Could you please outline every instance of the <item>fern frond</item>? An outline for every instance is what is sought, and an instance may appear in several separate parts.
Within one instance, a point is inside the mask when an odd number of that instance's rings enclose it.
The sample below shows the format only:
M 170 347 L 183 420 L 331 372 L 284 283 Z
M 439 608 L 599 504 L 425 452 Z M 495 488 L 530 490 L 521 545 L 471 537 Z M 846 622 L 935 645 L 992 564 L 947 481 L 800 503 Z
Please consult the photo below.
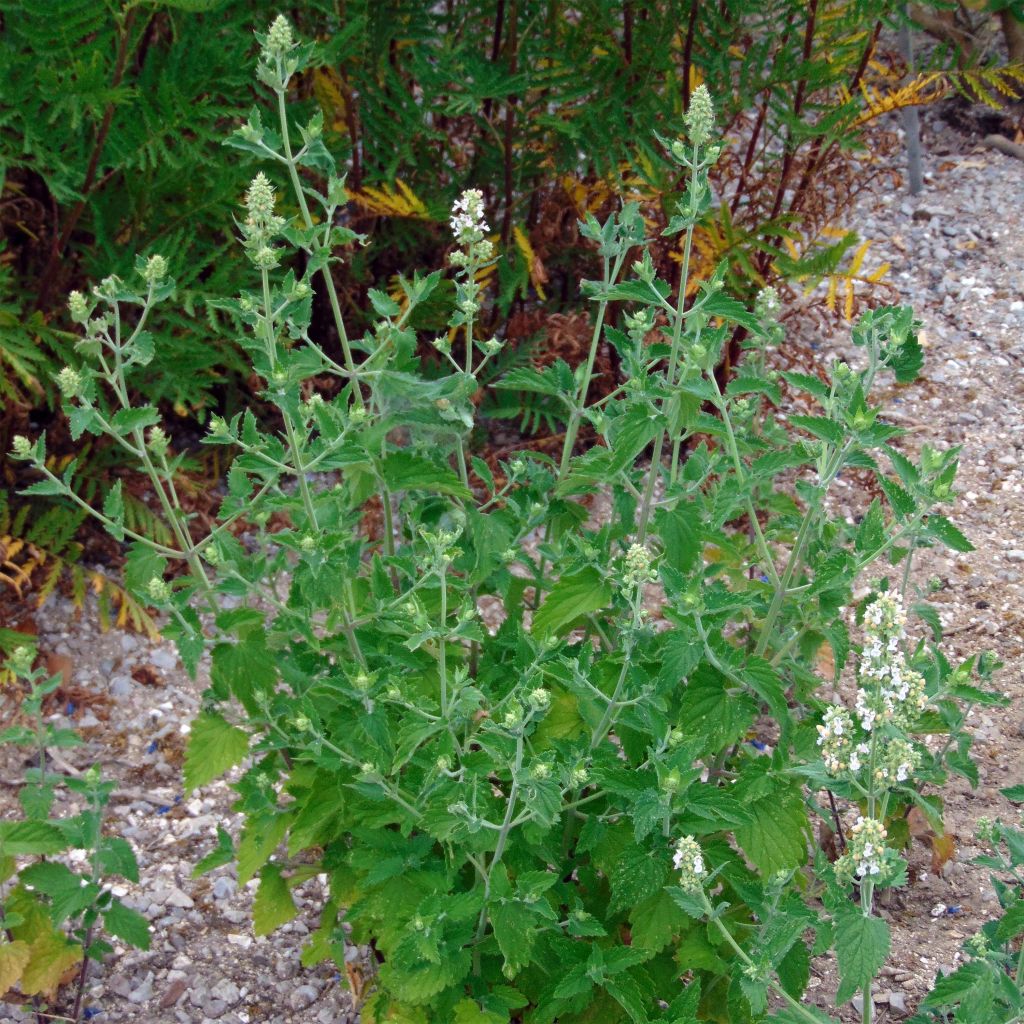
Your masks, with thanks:
M 369 212 L 380 216 L 429 221 L 435 220 L 421 199 L 400 179 L 396 179 L 394 188 L 386 184 L 377 187 L 367 186 L 360 190 L 350 193 L 352 200 Z

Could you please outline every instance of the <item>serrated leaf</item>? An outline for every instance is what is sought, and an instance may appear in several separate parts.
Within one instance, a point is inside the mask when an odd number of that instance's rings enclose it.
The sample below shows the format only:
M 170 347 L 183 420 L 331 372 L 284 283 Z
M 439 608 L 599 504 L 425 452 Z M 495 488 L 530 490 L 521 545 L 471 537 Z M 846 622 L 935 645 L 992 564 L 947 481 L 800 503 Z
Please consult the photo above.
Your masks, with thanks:
M 836 447 L 841 447 L 844 441 L 844 430 L 839 424 L 825 417 L 817 416 L 791 415 L 789 419 L 791 423 L 816 437 L 829 443 Z
M 103 837 L 96 854 L 96 861 L 100 874 L 104 876 L 119 875 L 132 882 L 138 882 L 139 878 L 137 859 L 130 843 L 121 837 Z
M 78 944 L 70 942 L 62 933 L 56 930 L 46 929 L 36 936 L 30 944 L 30 957 L 22 972 L 20 983 L 21 993 L 26 996 L 42 995 L 51 997 L 55 992 L 65 971 L 82 960 L 82 949 Z
M 995 930 L 996 938 L 1001 941 L 1007 941 L 1016 937 L 1024 932 L 1024 901 L 1019 901 L 1010 907 L 998 922 Z
M 655 514 L 655 525 L 664 545 L 664 561 L 679 572 L 688 573 L 694 568 L 703 551 L 703 519 L 699 505 L 692 502 L 682 502 L 672 509 L 659 509 Z
M 536 934 L 536 916 L 525 904 L 515 901 L 494 904 L 489 911 L 489 916 L 494 935 L 505 961 L 504 974 L 511 978 L 526 966 L 530 961 Z
M 750 860 L 765 878 L 778 871 L 799 867 L 806 861 L 808 824 L 804 802 L 798 790 L 787 788 L 779 790 L 747 806 L 753 817 L 751 825 L 738 825 L 735 831 L 736 840 Z
M 260 871 L 258 888 L 253 907 L 253 921 L 254 931 L 257 936 L 269 934 L 295 917 L 298 911 L 293 900 L 287 883 L 277 865 L 267 864 Z
M 938 515 L 930 515 L 927 520 L 927 526 L 928 532 L 939 540 L 946 546 L 955 551 L 964 553 L 974 551 L 975 547 L 967 537 L 946 517 Z
M 686 930 L 689 924 L 689 918 L 674 902 L 666 898 L 664 892 L 659 892 L 634 908 L 630 914 L 630 927 L 633 946 L 653 952 L 659 952 L 671 943 L 677 935 Z
M 104 926 L 107 932 L 121 939 L 138 949 L 148 950 L 150 946 L 150 935 L 149 924 L 146 918 L 137 911 L 126 906 L 116 899 L 103 914 Z
M 184 781 L 186 792 L 205 785 L 242 761 L 249 752 L 249 735 L 242 730 L 231 725 L 222 716 L 209 712 L 201 712 L 193 722 L 185 755 L 184 772 Z
M 605 990 L 624 1008 L 634 1024 L 647 1024 L 648 1020 L 646 1009 L 647 1002 L 637 981 L 630 974 L 619 974 L 604 981 Z
M 851 905 L 842 909 L 835 917 L 835 944 L 840 976 L 840 983 L 836 998 L 838 1004 L 844 1003 L 871 983 L 888 956 L 890 947 L 890 934 L 888 925 L 883 919 L 863 914 L 860 909 Z
M 380 469 L 385 482 L 392 491 L 402 491 L 419 490 L 450 495 L 468 501 L 472 500 L 472 494 L 450 467 L 434 463 L 429 458 L 406 451 L 391 452 L 382 462 Z
M 610 603 L 612 595 L 611 586 L 601 576 L 597 569 L 588 567 L 576 573 L 562 578 L 554 585 L 533 617 L 532 632 L 538 636 L 556 635 L 583 615 L 599 610 Z
M 0 996 L 12 988 L 21 977 L 24 968 L 30 959 L 31 951 L 29 944 L 21 940 L 7 941 L 0 944 Z
M 53 825 L 43 821 L 21 821 L 19 822 L 0 822 L 0 854 L 8 856 L 26 856 L 49 855 L 61 852 L 69 846 L 63 833 Z
M 885 539 L 885 523 L 883 511 L 879 498 L 874 498 L 871 503 L 860 524 L 855 539 L 855 549 L 862 553 L 872 553 L 882 547 Z
M 637 846 L 628 846 L 621 853 L 610 873 L 609 880 L 612 893 L 610 908 L 613 912 L 633 907 L 659 892 L 665 881 L 666 873 L 666 864 L 645 849 Z

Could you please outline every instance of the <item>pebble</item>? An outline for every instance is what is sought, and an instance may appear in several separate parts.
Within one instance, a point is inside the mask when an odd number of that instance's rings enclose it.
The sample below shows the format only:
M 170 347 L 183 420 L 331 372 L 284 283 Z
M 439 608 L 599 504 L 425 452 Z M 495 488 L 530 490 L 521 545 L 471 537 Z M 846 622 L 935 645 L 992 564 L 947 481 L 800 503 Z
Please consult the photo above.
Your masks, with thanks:
M 288 1003 L 291 1009 L 295 1011 L 303 1010 L 311 1006 L 318 996 L 318 992 L 316 988 L 311 985 L 306 984 L 298 987 L 292 991 L 288 999 Z
M 129 1001 L 135 1004 L 141 1004 L 146 1002 L 152 997 L 154 976 L 152 971 L 148 971 L 141 981 L 136 982 L 128 996 Z
M 237 891 L 237 882 L 233 879 L 227 876 L 221 876 L 215 880 L 212 889 L 213 896 L 217 899 L 228 899 Z
M 134 689 L 134 684 L 132 680 L 129 676 L 121 675 L 117 675 L 111 678 L 109 685 L 109 690 L 112 696 L 120 698 L 127 697 L 131 695 Z

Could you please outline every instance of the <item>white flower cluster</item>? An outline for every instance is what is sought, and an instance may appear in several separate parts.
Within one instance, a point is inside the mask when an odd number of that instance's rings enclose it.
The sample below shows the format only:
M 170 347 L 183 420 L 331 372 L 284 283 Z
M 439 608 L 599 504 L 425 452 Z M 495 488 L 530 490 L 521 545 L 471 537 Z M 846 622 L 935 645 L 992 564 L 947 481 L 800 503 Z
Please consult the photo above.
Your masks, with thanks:
M 927 703 L 924 678 L 908 666 L 901 646 L 904 640 L 905 613 L 898 595 L 886 593 L 878 596 L 865 611 L 865 642 L 859 668 L 860 684 L 856 700 L 856 712 L 863 730 L 870 732 L 877 725 L 890 722 L 900 727 L 909 726 Z
M 843 706 L 828 707 L 818 728 L 818 742 L 826 771 L 835 777 L 856 776 L 866 767 L 871 771 L 868 785 L 906 783 L 920 764 L 920 754 L 911 742 L 899 736 L 887 735 L 884 742 L 877 743 L 873 763 L 869 765 L 871 754 L 870 733 L 879 726 L 887 724 L 903 730 L 910 727 L 927 702 L 923 677 L 907 666 L 902 649 L 905 616 L 898 596 L 886 594 L 875 599 L 865 612 L 866 639 L 860 666 L 860 684 L 855 702 L 855 716 Z
M 836 862 L 837 875 L 861 878 L 875 878 L 882 874 L 887 856 L 885 841 L 887 832 L 880 820 L 858 816 L 856 823 L 849 829 L 846 852 Z
M 481 191 L 476 189 L 470 189 L 463 192 L 459 199 L 454 203 L 450 223 L 456 241 L 463 245 L 467 245 L 481 241 L 485 236 L 489 228 L 484 218 L 483 195 Z
M 700 846 L 692 835 L 681 837 L 676 845 L 673 863 L 676 870 L 680 872 L 680 886 L 685 891 L 693 893 L 702 890 L 703 880 L 707 874 Z

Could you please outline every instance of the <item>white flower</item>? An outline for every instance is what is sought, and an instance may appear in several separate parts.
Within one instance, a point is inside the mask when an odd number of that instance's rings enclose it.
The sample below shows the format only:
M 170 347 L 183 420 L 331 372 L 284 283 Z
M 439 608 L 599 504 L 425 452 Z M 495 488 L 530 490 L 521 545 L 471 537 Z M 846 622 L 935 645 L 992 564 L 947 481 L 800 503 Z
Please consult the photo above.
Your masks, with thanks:
M 673 864 L 676 870 L 680 872 L 680 886 L 686 891 L 691 893 L 700 891 L 706 871 L 700 846 L 692 835 L 682 837 L 677 843 L 673 860 Z
M 484 218 L 482 191 L 470 189 L 463 192 L 459 199 L 454 203 L 450 223 L 456 241 L 464 245 L 470 245 L 483 240 L 489 228 Z

